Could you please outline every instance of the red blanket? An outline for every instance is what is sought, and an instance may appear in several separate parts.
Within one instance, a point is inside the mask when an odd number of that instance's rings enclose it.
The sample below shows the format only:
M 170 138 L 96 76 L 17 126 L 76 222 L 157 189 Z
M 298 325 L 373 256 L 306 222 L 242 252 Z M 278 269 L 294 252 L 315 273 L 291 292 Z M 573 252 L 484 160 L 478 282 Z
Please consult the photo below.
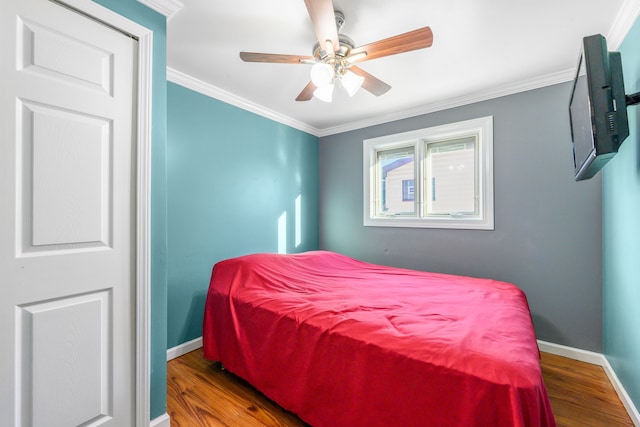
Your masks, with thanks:
M 491 426 L 556 426 L 543 381 L 536 339 L 526 298 L 523 292 L 512 284 L 491 280 L 415 271 L 365 263 L 331 252 L 317 251 L 293 255 L 257 254 L 221 261 L 214 266 L 205 309 L 203 337 L 205 358 L 222 362 L 227 369 L 245 379 L 270 398 L 316 427 L 391 426 Z

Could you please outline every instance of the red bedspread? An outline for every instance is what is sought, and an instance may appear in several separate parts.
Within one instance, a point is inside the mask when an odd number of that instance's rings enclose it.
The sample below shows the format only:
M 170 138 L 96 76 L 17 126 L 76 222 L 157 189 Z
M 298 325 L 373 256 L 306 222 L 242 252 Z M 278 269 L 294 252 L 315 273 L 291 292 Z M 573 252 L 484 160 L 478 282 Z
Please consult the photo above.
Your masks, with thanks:
M 365 263 L 331 252 L 317 251 L 293 255 L 257 254 L 221 261 L 213 269 L 205 310 L 203 337 L 205 358 L 222 362 L 228 370 L 245 379 L 270 398 L 316 427 L 393 426 L 488 426 L 556 426 L 543 382 L 536 339 L 526 298 L 523 292 L 512 284 L 491 280 L 415 271 Z

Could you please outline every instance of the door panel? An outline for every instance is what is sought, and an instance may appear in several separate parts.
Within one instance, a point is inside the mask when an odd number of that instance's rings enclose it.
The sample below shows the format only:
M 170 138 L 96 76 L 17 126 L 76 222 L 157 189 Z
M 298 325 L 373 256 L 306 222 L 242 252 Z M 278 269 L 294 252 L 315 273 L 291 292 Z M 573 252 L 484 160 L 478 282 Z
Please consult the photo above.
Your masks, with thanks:
M 18 219 L 25 222 L 20 227 L 25 234 L 21 252 L 37 253 L 41 251 L 93 247 L 108 247 L 111 233 L 111 171 L 112 135 L 110 119 L 87 116 L 79 112 L 61 110 L 51 106 L 22 102 L 22 128 L 28 131 L 20 137 L 23 155 L 22 169 L 23 183 L 19 200 L 26 204 L 24 211 L 32 213 Z
M 47 0 L 5 0 L 0 11 L 0 130 L 0 272 L 0 343 L 0 425 L 46 427 L 92 426 L 123 427 L 135 425 L 135 276 L 135 171 L 134 121 L 137 41 L 111 28 Z
M 16 327 L 20 341 L 18 350 L 22 360 L 30 360 L 18 374 L 18 384 L 22 385 L 22 395 L 23 425 L 44 426 L 78 426 L 89 421 L 95 423 L 106 420 L 112 412 L 112 387 L 113 367 L 109 362 L 111 327 L 111 291 L 99 291 L 90 294 L 25 305 L 18 307 Z M 51 383 L 64 385 L 60 387 L 51 387 Z M 67 394 L 60 394 L 61 389 Z
M 83 84 L 105 92 L 112 95 L 113 72 L 113 53 L 94 45 L 89 45 L 68 35 L 56 32 L 45 26 L 20 18 L 18 22 L 18 32 L 21 36 L 18 40 L 19 55 L 22 59 L 18 66 L 23 69 L 61 79 L 75 80 L 75 84 Z

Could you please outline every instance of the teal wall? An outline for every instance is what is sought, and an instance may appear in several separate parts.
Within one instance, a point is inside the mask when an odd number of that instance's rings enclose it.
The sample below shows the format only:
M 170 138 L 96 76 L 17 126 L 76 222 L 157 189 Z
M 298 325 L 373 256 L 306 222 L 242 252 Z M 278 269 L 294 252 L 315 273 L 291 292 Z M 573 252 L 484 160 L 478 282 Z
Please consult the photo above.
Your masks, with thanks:
M 629 116 L 630 135 L 622 145 L 619 152 L 607 165 L 603 170 L 603 341 L 605 355 L 637 408 L 640 408 L 640 329 L 640 151 L 640 106 L 631 106 L 627 109 Z M 637 20 L 619 50 L 622 55 L 626 94 L 640 92 L 640 20 Z
M 153 31 L 152 131 L 152 162 L 151 229 L 151 352 L 150 356 L 151 370 L 151 390 L 150 415 L 152 420 L 166 412 L 166 295 L 167 284 L 166 211 L 166 52 L 166 18 L 134 0 L 93 0 L 96 2 Z
M 172 83 L 168 83 L 167 193 L 168 201 L 168 309 L 167 344 L 169 348 L 201 336 L 204 301 L 213 264 L 222 259 L 257 252 L 277 252 L 281 249 L 289 253 L 318 249 L 318 138 L 311 135 L 238 108 Z M 296 237 L 296 199 L 300 195 L 299 232 Z

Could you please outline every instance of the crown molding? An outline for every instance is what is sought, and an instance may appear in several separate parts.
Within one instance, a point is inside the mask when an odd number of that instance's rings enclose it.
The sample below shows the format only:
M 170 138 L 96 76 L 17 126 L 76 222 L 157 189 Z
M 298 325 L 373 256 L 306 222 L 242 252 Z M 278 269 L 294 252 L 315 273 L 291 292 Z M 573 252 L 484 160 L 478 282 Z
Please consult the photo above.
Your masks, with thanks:
M 245 110 L 316 136 L 320 136 L 320 130 L 307 124 L 281 114 L 238 96 L 176 70 L 167 66 L 167 80 L 187 88 Z
M 169 20 L 177 13 L 184 8 L 183 3 L 179 0 L 136 0 L 140 3 L 143 4 L 161 14 L 167 17 L 167 20 Z
M 623 4 L 619 11 L 609 32 L 606 36 L 609 50 L 613 50 L 614 51 L 619 49 L 626 36 L 640 15 L 640 0 L 626 0 Z
M 362 120 L 320 130 L 320 137 L 327 136 L 363 128 L 422 115 L 453 108 L 488 100 L 557 84 L 573 80 L 575 71 L 570 69 L 555 73 L 494 88 L 473 93 L 458 97 L 426 104 L 415 108 Z
M 205 95 L 286 125 L 319 137 L 327 136 L 367 127 L 435 112 L 487 100 L 561 83 L 572 80 L 574 76 L 574 70 L 572 69 L 484 91 L 423 105 L 419 107 L 327 128 L 319 129 L 269 109 L 188 75 L 167 66 L 167 80 Z

